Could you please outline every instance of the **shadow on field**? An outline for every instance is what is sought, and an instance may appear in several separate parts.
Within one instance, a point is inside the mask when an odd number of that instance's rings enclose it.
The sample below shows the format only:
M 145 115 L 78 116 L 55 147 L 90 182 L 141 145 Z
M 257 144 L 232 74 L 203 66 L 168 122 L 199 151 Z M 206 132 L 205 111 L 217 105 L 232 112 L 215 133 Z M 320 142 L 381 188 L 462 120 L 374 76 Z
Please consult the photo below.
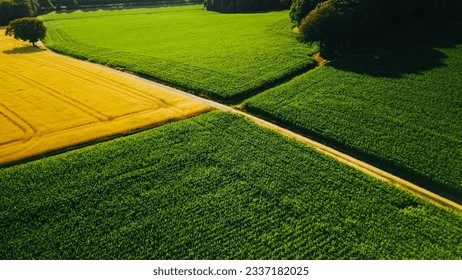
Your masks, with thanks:
M 8 54 L 22 54 L 35 53 L 45 51 L 44 49 L 41 49 L 37 47 L 30 46 L 26 46 L 24 47 L 17 47 L 10 50 L 4 50 L 3 53 Z
M 444 61 L 447 56 L 436 48 L 450 48 L 462 43 L 462 23 L 449 23 L 434 25 L 427 23 L 414 23 L 414 24 L 404 27 L 398 32 L 395 30 L 382 34 L 381 38 L 376 39 L 370 42 L 367 47 L 357 50 L 351 54 L 336 58 L 329 65 L 340 70 L 379 77 L 399 78 L 403 75 L 408 74 L 418 74 L 436 68 L 446 66 Z

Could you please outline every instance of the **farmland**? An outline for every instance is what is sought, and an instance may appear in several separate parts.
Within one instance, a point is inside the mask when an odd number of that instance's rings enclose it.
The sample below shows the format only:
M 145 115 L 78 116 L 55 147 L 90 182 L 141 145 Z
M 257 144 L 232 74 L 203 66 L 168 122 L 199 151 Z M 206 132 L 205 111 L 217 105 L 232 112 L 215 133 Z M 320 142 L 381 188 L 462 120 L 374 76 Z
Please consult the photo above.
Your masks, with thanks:
M 142 81 L 135 80 L 119 73 L 111 72 L 101 67 L 33 48 L 28 44 L 17 41 L 3 35 L 3 29 L 0 29 L 0 75 L 0 164 L 9 163 L 91 141 L 128 132 L 134 130 L 188 117 L 209 110 L 207 106 Z
M 244 102 L 244 109 L 274 120 L 357 155 L 380 166 L 403 174 L 409 178 L 426 183 L 432 190 L 447 192 L 461 204 L 462 198 L 462 120 L 461 101 L 462 85 L 459 80 L 462 75 L 462 25 L 432 27 L 404 29 L 403 35 L 380 45 L 362 52 L 336 59 L 326 65 L 306 73 L 285 84 L 262 93 Z
M 215 111 L 107 142 L 21 165 L 0 169 L 0 256 L 4 259 L 406 259 L 462 259 L 462 215 L 435 206 L 339 163 L 299 143 L 257 126 L 241 117 Z
M 281 129 L 266 129 L 241 116 L 219 111 L 122 73 L 34 48 L 0 35 L 0 162 L 12 166 L 0 166 L 0 259 L 428 259 L 462 259 L 462 213 L 416 196 L 395 186 L 369 176 L 362 162 L 352 164 L 363 172 L 348 166 L 302 143 L 281 135 Z M 42 17 L 48 28 L 46 44 L 59 52 L 107 65 L 179 87 L 197 94 L 232 103 L 251 97 L 237 107 L 264 117 L 397 173 L 462 203 L 462 124 L 461 120 L 462 26 L 419 27 L 422 33 L 403 29 L 403 36 L 333 60 L 317 68 L 311 56 L 319 48 L 298 42 L 289 22 L 287 11 L 250 14 L 222 14 L 204 11 L 201 6 L 166 7 L 53 12 Z M 261 124 L 262 120 L 246 115 Z
M 295 32 L 290 32 L 291 24 L 286 11 L 252 14 L 239 14 L 229 15 L 205 11 L 201 5 L 151 9 L 147 8 L 118 10 L 78 11 L 67 13 L 52 13 L 42 16 L 48 30 L 46 45 L 56 51 L 120 68 L 191 91 L 199 95 L 203 94 L 216 99 L 229 101 L 241 98 L 272 85 L 277 81 L 291 76 L 314 66 L 314 60 L 309 56 L 317 50 L 316 46 L 308 46 L 297 41 Z

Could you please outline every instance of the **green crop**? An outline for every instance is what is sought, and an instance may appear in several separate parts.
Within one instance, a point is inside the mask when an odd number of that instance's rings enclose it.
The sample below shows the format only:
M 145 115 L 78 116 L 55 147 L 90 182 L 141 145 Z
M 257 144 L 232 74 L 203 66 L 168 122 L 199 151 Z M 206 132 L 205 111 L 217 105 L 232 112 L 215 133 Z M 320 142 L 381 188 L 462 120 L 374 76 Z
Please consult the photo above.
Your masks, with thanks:
M 136 134 L 55 156 L 0 170 L 0 259 L 462 259 L 462 215 L 435 206 L 379 181 L 323 155 L 304 145 L 257 126 L 241 117 L 216 111 L 189 119 L 169 124 Z
M 335 145 L 384 166 L 388 166 L 396 172 L 407 173 L 410 179 L 426 181 L 429 187 L 437 191 L 449 192 L 460 203 L 462 199 L 462 63 L 462 48 L 461 25 L 440 27 L 436 34 L 429 29 L 421 28 L 423 35 L 417 35 L 409 43 L 392 41 L 393 46 L 373 49 L 370 53 L 352 55 L 335 59 L 325 66 L 313 70 L 279 87 L 271 89 L 246 101 L 244 105 L 245 109 L 277 120 Z M 405 34 L 415 34 L 415 29 Z
M 314 60 L 309 56 L 316 50 L 317 46 L 308 46 L 299 42 L 291 28 L 290 20 L 286 11 L 251 14 L 223 14 L 205 11 L 202 6 L 181 6 L 166 8 L 146 8 L 122 10 L 62 13 L 52 13 L 42 16 L 48 29 L 46 44 L 53 50 L 131 71 L 175 86 L 223 100 L 239 99 L 271 85 L 277 81 L 314 66 Z

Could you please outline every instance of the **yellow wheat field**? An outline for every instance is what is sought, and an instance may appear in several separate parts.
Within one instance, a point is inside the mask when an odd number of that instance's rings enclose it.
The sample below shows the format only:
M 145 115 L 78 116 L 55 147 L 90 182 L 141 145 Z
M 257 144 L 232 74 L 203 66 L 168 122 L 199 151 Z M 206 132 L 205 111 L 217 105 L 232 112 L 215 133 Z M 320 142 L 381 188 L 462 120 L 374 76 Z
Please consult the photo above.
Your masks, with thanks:
M 31 44 L 15 40 L 11 37 L 4 36 L 4 30 L 0 29 L 0 164 L 9 163 L 87 142 L 92 141 L 167 122 L 192 116 L 210 110 L 207 106 L 164 88 L 100 66 L 55 54 L 49 51 L 32 48 Z

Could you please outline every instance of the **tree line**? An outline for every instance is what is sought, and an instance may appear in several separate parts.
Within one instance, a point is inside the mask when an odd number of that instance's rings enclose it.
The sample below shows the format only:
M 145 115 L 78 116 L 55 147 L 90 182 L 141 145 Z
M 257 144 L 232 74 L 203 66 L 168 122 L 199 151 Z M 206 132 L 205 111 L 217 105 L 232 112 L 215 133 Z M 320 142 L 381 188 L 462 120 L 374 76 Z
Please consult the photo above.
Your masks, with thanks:
M 460 19 L 462 14 L 462 0 L 457 0 L 293 0 L 290 11 L 290 17 L 299 28 L 301 38 L 306 41 L 320 41 L 321 53 L 325 55 L 340 53 L 352 47 L 362 44 L 373 34 L 378 34 L 392 28 L 399 28 L 400 25 L 417 21 L 439 21 L 451 19 Z
M 162 4 L 167 2 L 178 3 L 202 3 L 203 0 L 60 0 L 63 1 L 72 1 L 76 2 L 76 7 L 81 6 L 94 6 L 103 5 L 130 4 L 136 5 L 151 4 Z M 57 0 L 51 0 L 54 1 L 59 1 Z M 62 5 L 66 6 L 65 4 Z
M 214 11 L 229 13 L 238 12 L 250 12 L 270 10 L 288 9 L 292 5 L 292 0 L 204 0 L 204 6 L 207 10 Z
M 64 7 L 72 9 L 87 6 L 109 5 L 124 4 L 142 5 L 143 4 L 152 4 L 169 2 L 176 3 L 202 3 L 204 0 L 0 0 L 0 26 L 6 25 L 12 20 L 25 17 L 35 17 L 40 11 L 48 11 L 58 9 L 58 10 Z
M 37 0 L 0 0 L 0 26 L 8 24 L 12 20 L 19 18 L 36 16 L 39 10 L 39 5 Z
M 289 16 L 299 29 L 301 39 L 310 42 L 320 42 L 321 55 L 331 55 L 340 53 L 366 42 L 371 35 L 376 35 L 404 24 L 416 21 L 458 19 L 462 18 L 462 0 L 205 0 L 204 5 L 207 10 L 222 12 L 249 12 L 290 8 Z
M 168 2 L 188 2 L 193 3 L 202 2 L 207 10 L 222 12 L 250 12 L 290 8 L 289 16 L 298 28 L 302 40 L 320 42 L 321 54 L 328 55 L 340 53 L 363 42 L 372 34 L 377 34 L 391 28 L 395 28 L 401 25 L 418 20 L 444 20 L 454 18 L 460 19 L 462 12 L 462 0 L 172 0 Z M 74 8 L 81 6 L 120 4 L 132 4 L 163 3 L 167 0 L 0 0 L 0 26 L 8 24 L 11 20 L 27 17 L 34 17 L 42 10 L 59 9 L 63 6 Z

